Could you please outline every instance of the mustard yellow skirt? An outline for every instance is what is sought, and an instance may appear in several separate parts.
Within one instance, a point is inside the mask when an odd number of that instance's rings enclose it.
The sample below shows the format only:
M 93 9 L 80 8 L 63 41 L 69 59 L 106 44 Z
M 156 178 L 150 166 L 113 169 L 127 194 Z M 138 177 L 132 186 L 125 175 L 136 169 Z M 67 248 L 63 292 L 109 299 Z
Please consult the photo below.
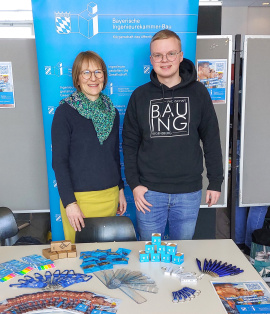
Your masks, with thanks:
M 104 190 L 99 191 L 79 192 L 75 192 L 75 197 L 79 206 L 86 218 L 95 217 L 100 217 L 115 216 L 117 211 L 119 198 L 119 189 L 117 185 L 115 187 Z M 75 241 L 75 231 L 70 224 L 66 214 L 65 208 L 64 208 L 61 199 L 60 202 L 60 208 L 65 238 L 66 240 L 70 240 L 73 244 Z

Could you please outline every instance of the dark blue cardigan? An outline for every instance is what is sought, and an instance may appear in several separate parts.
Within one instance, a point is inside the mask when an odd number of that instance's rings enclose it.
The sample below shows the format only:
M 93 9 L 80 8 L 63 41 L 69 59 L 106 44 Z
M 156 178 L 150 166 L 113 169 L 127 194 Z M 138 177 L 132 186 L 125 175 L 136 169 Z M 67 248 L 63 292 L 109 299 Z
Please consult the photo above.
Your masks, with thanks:
M 85 118 L 79 114 L 76 110 L 66 103 L 62 103 L 56 110 L 52 124 L 51 134 L 52 138 L 52 165 L 54 169 L 60 197 L 65 208 L 69 204 L 76 201 L 74 192 L 97 191 L 107 189 L 118 185 L 120 189 L 124 188 L 124 184 L 121 178 L 119 148 L 119 113 L 116 109 L 116 115 L 111 133 L 107 139 L 100 146 L 92 121 Z

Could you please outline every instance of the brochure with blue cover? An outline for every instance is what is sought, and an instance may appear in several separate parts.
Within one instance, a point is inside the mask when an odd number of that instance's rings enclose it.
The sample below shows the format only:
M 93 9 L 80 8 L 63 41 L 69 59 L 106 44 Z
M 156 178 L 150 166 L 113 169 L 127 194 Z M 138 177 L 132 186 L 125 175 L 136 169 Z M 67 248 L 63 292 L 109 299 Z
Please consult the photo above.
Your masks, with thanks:
M 259 281 L 246 281 L 244 282 L 211 282 L 224 308 L 228 314 L 245 314 L 249 313 L 256 314 L 261 314 L 270 313 L 270 294 L 269 289 L 263 282 Z

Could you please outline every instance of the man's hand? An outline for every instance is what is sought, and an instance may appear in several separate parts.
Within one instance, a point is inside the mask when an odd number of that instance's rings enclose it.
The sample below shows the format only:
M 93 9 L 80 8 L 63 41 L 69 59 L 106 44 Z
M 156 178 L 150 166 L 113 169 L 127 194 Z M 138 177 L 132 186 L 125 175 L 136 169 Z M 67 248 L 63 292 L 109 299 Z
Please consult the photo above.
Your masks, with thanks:
M 146 206 L 152 206 L 150 203 L 146 201 L 144 195 L 148 190 L 148 188 L 140 185 L 133 189 L 133 194 L 136 208 L 138 209 L 136 210 L 143 212 L 145 215 L 145 210 L 149 212 L 150 212 L 150 209 Z
M 125 213 L 127 208 L 127 204 L 126 199 L 124 193 L 124 189 L 121 189 L 119 192 L 119 205 L 117 210 L 117 214 L 119 214 L 121 216 Z
M 66 213 L 69 220 L 70 225 L 72 226 L 75 231 L 80 231 L 82 230 L 80 229 L 85 227 L 84 220 L 85 217 L 77 203 L 73 203 L 66 206 Z
M 207 190 L 206 193 L 206 202 L 208 205 L 208 207 L 212 207 L 211 206 L 216 204 L 218 202 L 221 192 L 209 190 Z

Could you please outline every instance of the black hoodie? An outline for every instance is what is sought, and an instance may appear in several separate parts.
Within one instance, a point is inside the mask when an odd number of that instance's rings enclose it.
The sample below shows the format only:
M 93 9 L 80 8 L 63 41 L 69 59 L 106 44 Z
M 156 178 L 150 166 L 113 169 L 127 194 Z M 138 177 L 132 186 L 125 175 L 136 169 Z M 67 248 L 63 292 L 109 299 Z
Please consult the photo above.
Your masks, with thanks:
M 194 192 L 202 188 L 203 157 L 204 153 L 209 183 L 208 190 L 221 191 L 221 186 L 223 179 L 223 167 L 218 122 L 209 93 L 202 83 L 198 82 L 195 67 L 191 61 L 184 58 L 180 65 L 181 83 L 171 88 L 159 82 L 155 70 L 151 71 L 151 82 L 138 87 L 132 94 L 125 114 L 123 130 L 123 146 L 126 180 L 132 190 L 138 185 L 142 185 L 154 191 L 173 194 Z M 203 145 L 203 153 L 200 144 L 200 139 Z

